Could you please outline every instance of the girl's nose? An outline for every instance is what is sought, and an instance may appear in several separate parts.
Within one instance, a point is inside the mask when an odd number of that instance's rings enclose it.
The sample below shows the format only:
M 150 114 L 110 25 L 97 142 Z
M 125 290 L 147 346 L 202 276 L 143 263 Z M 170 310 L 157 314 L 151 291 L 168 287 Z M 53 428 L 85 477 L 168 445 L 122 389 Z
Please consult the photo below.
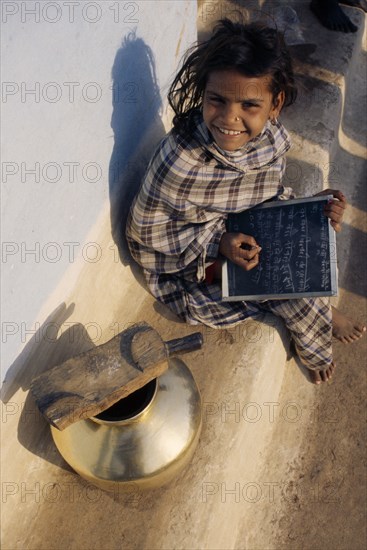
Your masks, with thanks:
M 223 117 L 223 122 L 229 123 L 238 122 L 239 119 L 240 121 L 240 114 L 238 111 L 238 106 L 234 104 L 228 104 L 224 106 L 222 117 Z

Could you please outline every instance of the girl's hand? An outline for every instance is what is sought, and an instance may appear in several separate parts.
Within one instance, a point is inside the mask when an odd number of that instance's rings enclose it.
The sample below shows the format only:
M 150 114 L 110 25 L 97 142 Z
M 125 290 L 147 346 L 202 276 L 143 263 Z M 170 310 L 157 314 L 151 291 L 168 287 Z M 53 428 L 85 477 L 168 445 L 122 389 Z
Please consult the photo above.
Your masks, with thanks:
M 324 211 L 326 216 L 331 220 L 331 224 L 335 231 L 337 232 L 341 231 L 341 226 L 345 208 L 347 207 L 347 202 L 346 198 L 342 192 L 338 190 L 327 189 L 313 196 L 333 195 L 337 200 L 331 200 L 325 207 Z
M 220 253 L 234 263 L 238 265 L 248 272 L 259 264 L 259 254 L 261 250 L 253 237 L 239 233 L 229 233 L 227 232 L 223 234 L 220 242 L 219 249 Z

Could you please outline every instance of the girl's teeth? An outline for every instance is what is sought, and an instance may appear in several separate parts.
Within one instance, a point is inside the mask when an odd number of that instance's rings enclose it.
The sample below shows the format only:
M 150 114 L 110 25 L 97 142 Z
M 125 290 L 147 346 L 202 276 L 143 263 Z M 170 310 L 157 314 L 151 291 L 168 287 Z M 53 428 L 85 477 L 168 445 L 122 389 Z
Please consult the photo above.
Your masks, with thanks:
M 223 133 L 227 135 L 239 135 L 243 132 L 239 131 L 234 131 L 228 130 L 218 127 L 219 130 Z

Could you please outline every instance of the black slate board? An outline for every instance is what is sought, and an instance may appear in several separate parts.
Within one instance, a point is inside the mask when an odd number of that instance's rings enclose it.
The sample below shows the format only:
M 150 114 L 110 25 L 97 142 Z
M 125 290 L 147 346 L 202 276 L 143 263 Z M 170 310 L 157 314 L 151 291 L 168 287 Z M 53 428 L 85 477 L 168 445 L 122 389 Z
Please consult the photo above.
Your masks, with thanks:
M 228 260 L 224 261 L 222 275 L 222 301 L 257 300 L 278 298 L 282 299 L 318 296 L 332 296 L 337 294 L 337 270 L 335 233 L 323 211 L 325 205 L 332 196 L 323 196 L 304 199 L 267 202 L 237 214 L 229 214 L 227 221 L 227 232 L 238 232 L 253 236 L 262 248 L 259 265 L 248 272 Z

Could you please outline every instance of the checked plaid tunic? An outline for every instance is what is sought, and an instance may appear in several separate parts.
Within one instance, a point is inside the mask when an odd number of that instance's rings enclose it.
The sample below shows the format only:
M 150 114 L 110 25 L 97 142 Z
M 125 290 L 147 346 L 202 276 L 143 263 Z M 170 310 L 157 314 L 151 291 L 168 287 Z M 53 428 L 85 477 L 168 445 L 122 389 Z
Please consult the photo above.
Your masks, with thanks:
M 214 328 L 229 327 L 269 311 L 282 318 L 291 333 L 301 360 L 311 369 L 327 369 L 332 362 L 331 345 L 331 311 L 328 299 L 315 298 L 253 302 L 222 302 L 220 285 L 205 282 L 205 269 L 218 258 L 220 240 L 225 230 L 225 221 L 228 213 L 240 212 L 267 200 L 288 200 L 292 195 L 292 189 L 281 184 L 285 168 L 285 154 L 290 146 L 289 135 L 279 121 L 274 126 L 268 121 L 261 134 L 237 151 L 230 152 L 220 149 L 213 140 L 198 110 L 194 115 L 195 128 L 189 140 L 172 131 L 163 139 L 150 162 L 141 188 L 132 205 L 127 224 L 127 238 L 132 256 L 142 266 L 150 292 L 189 324 L 202 323 Z

